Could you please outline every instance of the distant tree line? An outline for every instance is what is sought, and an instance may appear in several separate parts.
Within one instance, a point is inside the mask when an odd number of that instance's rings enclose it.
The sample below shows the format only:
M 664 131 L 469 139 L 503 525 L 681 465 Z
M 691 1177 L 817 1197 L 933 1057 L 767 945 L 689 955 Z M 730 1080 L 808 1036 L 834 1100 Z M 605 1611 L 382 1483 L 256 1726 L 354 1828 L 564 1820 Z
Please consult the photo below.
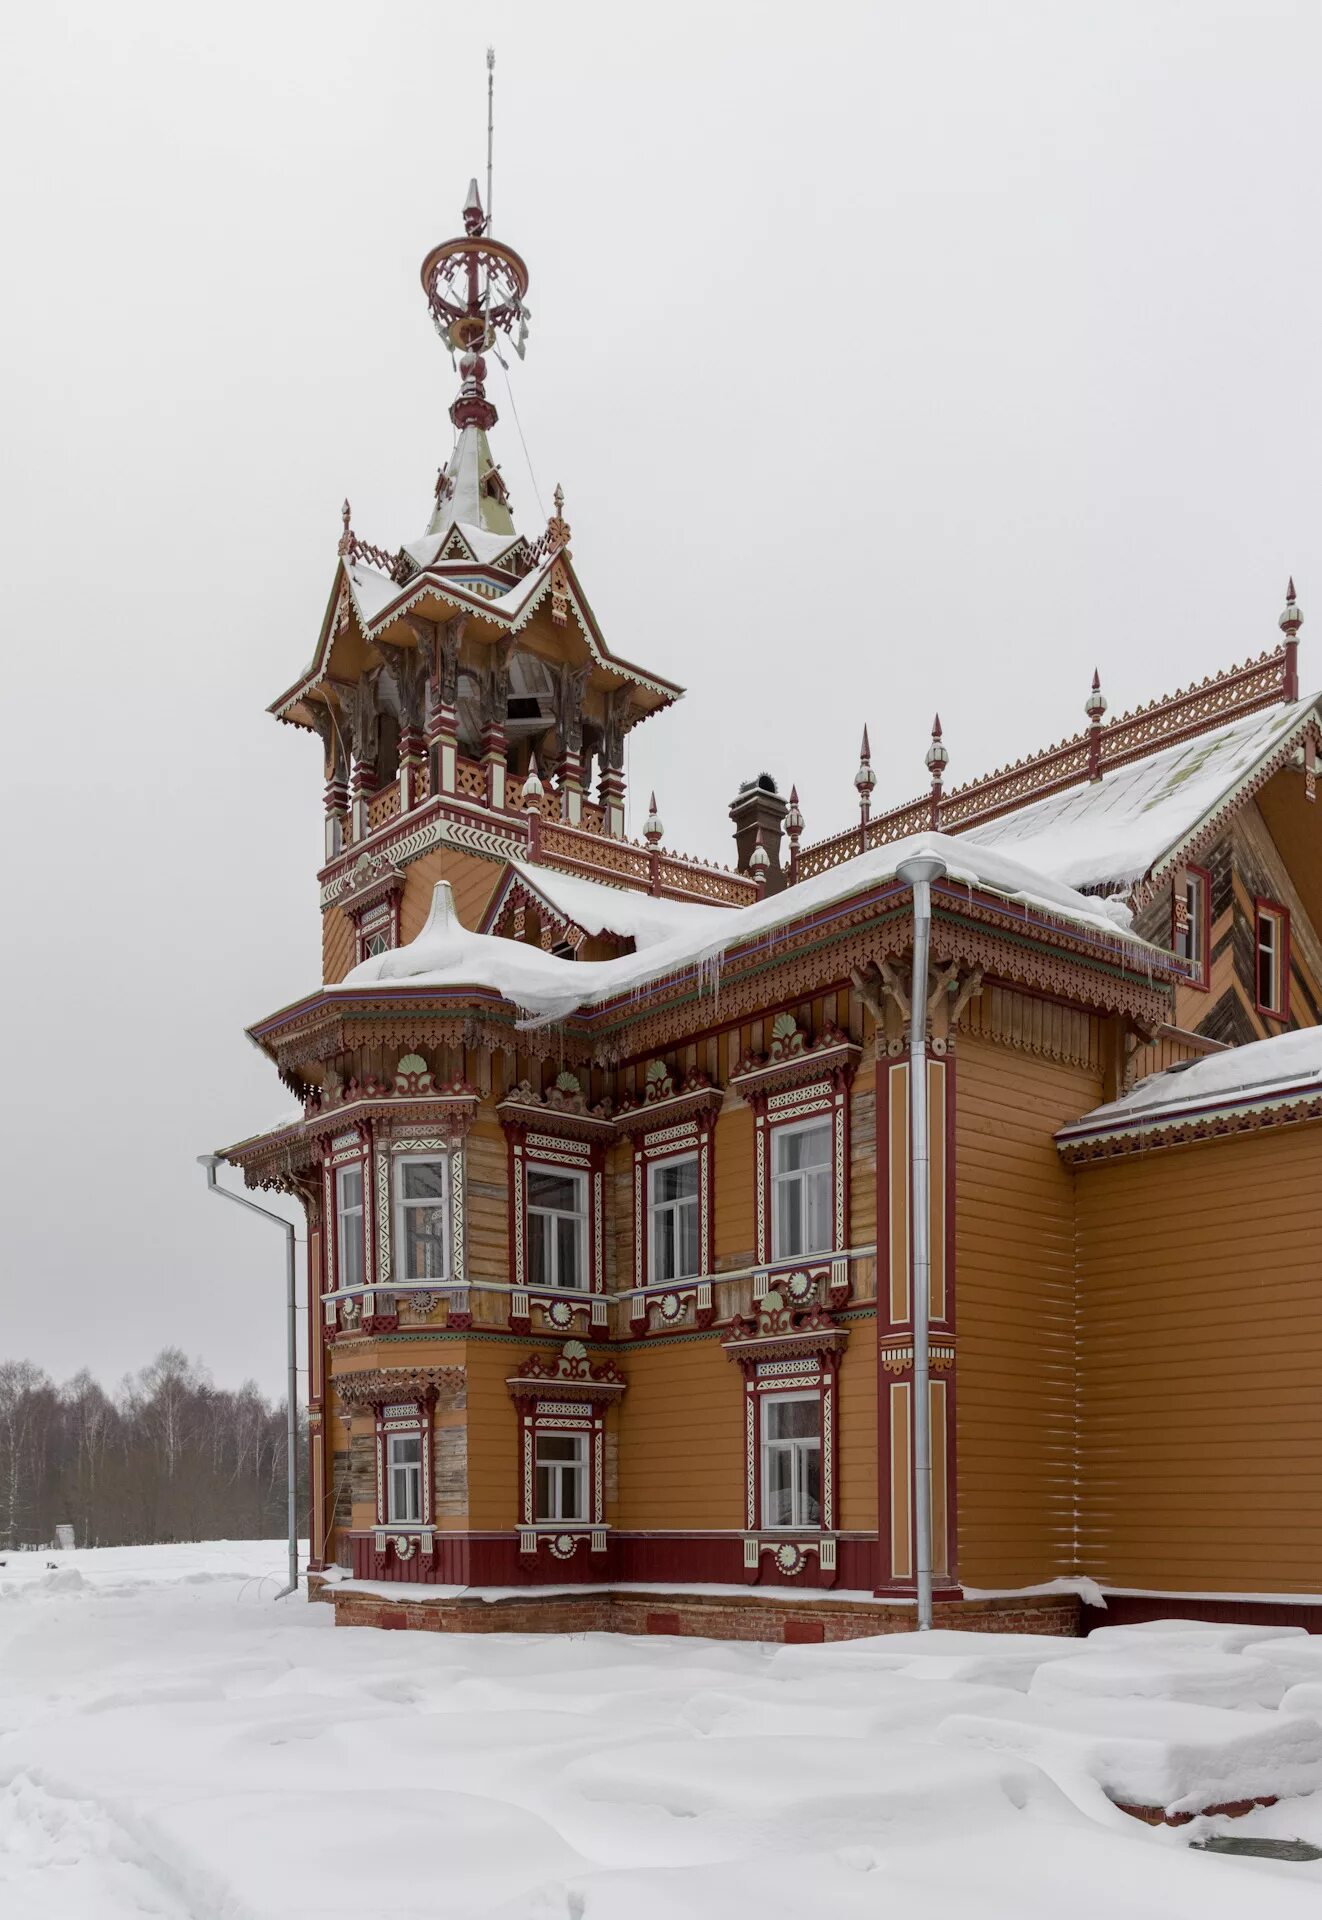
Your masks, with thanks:
M 286 1525 L 286 1413 L 284 1403 L 269 1403 L 251 1381 L 234 1390 L 216 1388 L 204 1367 L 169 1347 L 109 1395 L 86 1369 L 61 1386 L 28 1360 L 0 1360 L 0 1548 L 48 1546 L 60 1524 L 71 1524 L 79 1547 L 283 1535 Z M 306 1436 L 300 1416 L 298 1511 L 306 1527 Z

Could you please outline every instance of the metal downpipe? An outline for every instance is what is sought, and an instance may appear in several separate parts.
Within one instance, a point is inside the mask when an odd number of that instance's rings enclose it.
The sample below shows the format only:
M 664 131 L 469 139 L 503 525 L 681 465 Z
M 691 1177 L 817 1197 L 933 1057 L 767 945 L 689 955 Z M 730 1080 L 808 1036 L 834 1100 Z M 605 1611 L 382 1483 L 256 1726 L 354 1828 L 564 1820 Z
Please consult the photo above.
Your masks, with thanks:
M 299 1584 L 296 1471 L 297 1465 L 297 1325 L 295 1226 L 280 1215 L 218 1184 L 215 1171 L 222 1162 L 217 1155 L 200 1155 L 197 1162 L 206 1170 L 208 1188 L 212 1192 L 278 1225 L 286 1235 L 287 1425 L 287 1493 L 288 1583 L 274 1598 L 281 1599 L 297 1591 Z
M 897 866 L 896 877 L 913 888 L 914 935 L 910 998 L 910 1040 L 909 1057 L 913 1363 L 913 1450 L 917 1627 L 929 1631 L 932 1625 L 932 1485 L 930 1403 L 930 1289 L 931 1255 L 929 1111 L 927 1076 L 927 992 L 931 927 L 931 884 L 946 874 L 946 863 L 937 855 L 916 855 Z

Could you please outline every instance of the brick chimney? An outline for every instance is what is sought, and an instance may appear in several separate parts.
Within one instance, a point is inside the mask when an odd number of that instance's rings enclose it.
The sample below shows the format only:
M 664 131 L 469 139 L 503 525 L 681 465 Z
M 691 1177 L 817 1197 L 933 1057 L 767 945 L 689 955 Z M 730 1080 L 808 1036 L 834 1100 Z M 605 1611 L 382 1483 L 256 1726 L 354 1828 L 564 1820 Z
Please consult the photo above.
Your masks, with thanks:
M 766 893 L 775 893 L 784 888 L 788 881 L 781 860 L 783 822 L 789 805 L 779 793 L 771 776 L 762 772 L 740 788 L 730 806 L 737 852 L 736 866 L 740 872 L 750 873 L 750 864 L 760 831 L 769 862 L 766 872 Z

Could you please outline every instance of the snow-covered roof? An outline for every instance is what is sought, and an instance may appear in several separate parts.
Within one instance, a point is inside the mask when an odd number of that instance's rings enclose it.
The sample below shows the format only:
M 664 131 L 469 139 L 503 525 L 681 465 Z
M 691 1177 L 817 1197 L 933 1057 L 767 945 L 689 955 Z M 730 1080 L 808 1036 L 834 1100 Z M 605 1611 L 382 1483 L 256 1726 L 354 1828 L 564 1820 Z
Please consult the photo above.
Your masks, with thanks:
M 562 1018 L 691 968 L 712 968 L 726 952 L 895 877 L 897 867 L 915 854 L 936 854 L 946 862 L 949 883 L 999 897 L 1007 906 L 1063 922 L 1077 935 L 1133 965 L 1169 964 L 1169 956 L 1135 936 L 1129 910 L 1117 902 L 1092 899 L 1037 873 L 998 850 L 971 846 L 969 837 L 926 833 L 870 850 L 779 893 L 745 907 L 709 912 L 702 922 L 676 930 L 633 954 L 603 961 L 569 961 L 517 942 L 468 931 L 459 921 L 447 882 L 437 883 L 427 924 L 411 944 L 365 961 L 348 974 L 342 986 L 397 988 L 401 981 L 428 987 L 480 986 L 495 991 L 539 1024 Z
M 1058 1142 L 1065 1144 L 1108 1134 L 1127 1133 L 1175 1122 L 1212 1109 L 1228 1112 L 1279 1102 L 1292 1104 L 1303 1097 L 1322 1096 L 1322 1026 L 1282 1034 L 1181 1063 L 1146 1078 L 1122 1098 L 1099 1107 L 1057 1133 Z
M 700 937 L 720 919 L 724 919 L 732 909 L 699 903 L 656 898 L 648 894 L 513 860 L 510 864 L 511 876 L 555 914 L 592 937 L 606 933 L 633 939 L 639 952 L 688 931 Z M 501 889 L 487 914 L 487 925 L 494 924 L 507 888 Z
M 1317 698 L 1258 713 L 1104 774 L 1100 780 L 1049 795 L 1002 818 L 968 829 L 962 838 L 983 847 L 998 848 L 1062 883 L 1080 888 L 1131 888 L 1186 844 L 1224 808 L 1230 798 L 1316 714 Z

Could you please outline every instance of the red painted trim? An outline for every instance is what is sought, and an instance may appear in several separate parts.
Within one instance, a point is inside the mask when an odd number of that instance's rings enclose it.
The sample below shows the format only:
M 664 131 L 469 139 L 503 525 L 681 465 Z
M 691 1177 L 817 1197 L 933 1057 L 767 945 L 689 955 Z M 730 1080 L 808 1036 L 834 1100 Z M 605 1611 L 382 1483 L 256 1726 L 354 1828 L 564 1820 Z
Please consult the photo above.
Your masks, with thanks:
M 889 1377 L 881 1364 L 882 1335 L 890 1329 L 890 1181 L 890 1076 L 893 1063 L 881 1050 L 885 1043 L 880 1027 L 873 1038 L 877 1053 L 875 1069 L 876 1209 L 876 1392 L 877 1550 L 872 1585 L 875 1591 L 892 1563 L 891 1506 L 891 1449 Z
M 946 1056 L 945 1200 L 946 1272 L 946 1327 L 954 1335 L 957 1315 L 956 1204 L 957 1156 L 957 1056 L 952 1046 Z M 959 1350 L 956 1342 L 954 1360 L 946 1375 L 946 1442 L 947 1580 L 954 1585 L 958 1580 L 958 1478 L 956 1453 L 957 1439 L 957 1383 Z
M 402 1563 L 391 1552 L 378 1561 L 371 1531 L 358 1529 L 350 1535 L 353 1577 L 405 1584 L 486 1585 L 536 1589 L 542 1586 L 619 1581 L 668 1583 L 700 1582 L 745 1587 L 750 1594 L 773 1590 L 809 1597 L 822 1586 L 815 1556 L 810 1555 L 802 1572 L 788 1578 L 777 1570 L 770 1554 L 762 1554 L 759 1572 L 752 1586 L 743 1564 L 743 1531 L 685 1534 L 608 1533 L 606 1554 L 591 1554 L 584 1539 L 568 1561 L 558 1561 L 543 1550 L 535 1557 L 519 1555 L 517 1528 L 499 1532 L 436 1532 L 434 1557 L 427 1561 L 418 1552 Z M 838 1536 L 836 1586 L 865 1593 L 875 1588 L 876 1544 L 869 1536 Z
M 1292 960 L 1291 917 L 1288 909 L 1275 900 L 1255 896 L 1253 963 L 1254 1002 L 1256 1011 L 1264 1017 L 1287 1023 L 1290 1016 L 1290 975 Z M 1261 921 L 1265 914 L 1275 915 L 1280 925 L 1280 937 L 1278 953 L 1278 967 L 1281 1005 L 1274 1006 L 1263 1003 L 1258 992 L 1259 968 L 1259 931 Z

